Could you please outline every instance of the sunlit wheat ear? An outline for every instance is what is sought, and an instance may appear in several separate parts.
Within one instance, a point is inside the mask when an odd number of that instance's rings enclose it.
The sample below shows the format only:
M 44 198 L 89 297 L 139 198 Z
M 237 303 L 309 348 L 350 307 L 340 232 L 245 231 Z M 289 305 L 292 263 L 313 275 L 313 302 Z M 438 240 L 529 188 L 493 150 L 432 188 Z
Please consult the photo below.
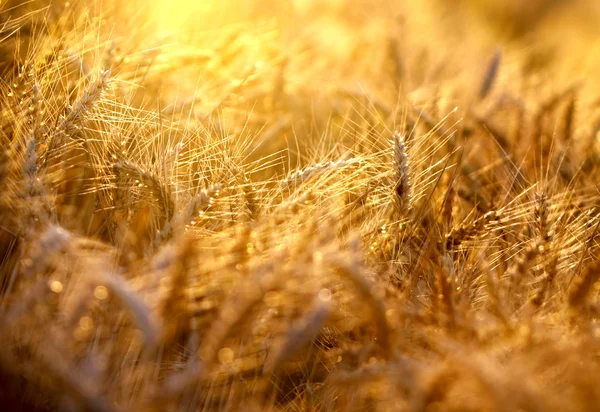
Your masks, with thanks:
M 515 261 L 512 266 L 508 269 L 508 280 L 511 291 L 511 298 L 514 293 L 521 293 L 521 286 L 527 279 L 532 277 L 531 270 L 534 264 L 534 259 L 543 251 L 543 247 L 539 242 L 535 241 L 526 247 L 522 256 L 512 259 Z
M 39 141 L 39 133 L 41 121 L 41 101 L 42 99 L 38 84 L 35 81 L 31 88 L 31 98 L 29 112 L 27 115 L 29 121 L 24 131 L 23 129 L 24 137 L 21 141 L 23 146 L 23 158 L 21 166 L 22 181 L 20 198 L 23 202 L 22 208 L 25 212 L 25 236 L 29 238 L 32 236 L 32 232 L 35 228 L 50 223 L 52 212 L 52 206 L 42 181 L 37 152 Z
M 281 189 L 293 189 L 294 187 L 299 185 L 318 175 L 333 171 L 347 168 L 352 166 L 359 167 L 363 164 L 363 159 L 353 157 L 346 159 L 340 159 L 336 161 L 330 161 L 323 163 L 319 163 L 306 167 L 303 169 L 290 173 L 286 178 L 281 181 Z
M 57 127 L 57 132 L 63 132 L 70 135 L 78 130 L 78 126 L 89 112 L 98 102 L 101 98 L 104 91 L 107 90 L 110 84 L 110 70 L 105 71 L 100 71 L 96 80 L 92 82 L 82 95 L 73 105 L 64 117 L 62 117 Z
M 248 180 L 242 187 L 243 192 L 243 196 L 245 207 L 245 214 L 243 215 L 246 220 L 251 221 L 256 220 L 259 216 L 261 209 L 259 202 L 258 203 L 256 188 Z
M 221 185 L 214 185 L 206 189 L 201 189 L 198 194 L 195 195 L 185 207 L 184 209 L 174 214 L 174 215 L 164 226 L 157 236 L 156 244 L 157 244 L 172 237 L 175 234 L 183 233 L 187 225 L 192 223 L 199 213 L 204 213 L 212 206 L 216 198 L 220 195 Z
M 396 131 L 393 136 L 393 185 L 394 183 L 393 199 L 394 209 L 396 218 L 400 218 L 404 216 L 406 212 L 410 209 L 412 191 L 409 170 L 409 160 L 404 136 Z
M 50 156 L 54 156 L 54 151 L 64 145 L 66 136 L 73 137 L 79 130 L 87 115 L 91 111 L 101 98 L 104 91 L 108 89 L 110 85 L 110 71 L 100 71 L 96 80 L 92 82 L 89 86 L 70 108 L 64 116 L 61 116 L 55 128 L 51 133 L 48 139 L 46 153 Z M 44 164 L 47 162 L 46 156 L 43 160 Z
M 131 162 L 123 160 L 114 164 L 113 167 L 123 173 L 123 176 L 135 184 L 136 186 L 148 191 L 151 199 L 153 198 L 164 217 L 169 219 L 173 216 L 174 202 L 172 194 L 172 187 L 168 182 L 164 182 L 156 175 L 139 167 Z
M 36 153 L 37 143 L 32 136 L 27 142 L 24 160 L 22 167 L 23 175 L 23 183 L 21 196 L 24 202 L 24 210 L 26 210 L 26 216 L 24 216 L 26 220 L 25 226 L 28 230 L 32 230 L 37 226 L 49 223 L 52 213 L 52 208 L 48 198 L 44 187 L 38 174 L 38 157 Z M 31 236 L 31 232 L 30 234 L 25 236 Z
M 502 210 L 494 210 L 486 213 L 479 218 L 469 223 L 462 223 L 455 227 L 445 236 L 448 248 L 461 245 L 463 242 L 471 239 L 485 232 L 486 229 L 490 229 L 501 222 L 502 216 Z

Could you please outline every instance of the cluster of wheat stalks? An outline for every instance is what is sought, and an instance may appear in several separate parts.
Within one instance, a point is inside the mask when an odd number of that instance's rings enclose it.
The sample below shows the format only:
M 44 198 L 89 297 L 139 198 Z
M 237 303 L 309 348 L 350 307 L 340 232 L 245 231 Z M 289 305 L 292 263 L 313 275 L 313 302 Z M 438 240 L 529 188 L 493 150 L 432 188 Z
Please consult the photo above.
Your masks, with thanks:
M 236 410 L 506 411 L 595 410 L 600 403 L 600 379 L 597 281 L 600 276 L 598 163 L 596 107 L 580 98 L 580 85 L 571 83 L 532 95 L 498 83 L 505 55 L 499 50 L 489 56 L 476 89 L 453 110 L 457 92 L 442 86 L 427 100 L 427 82 L 456 85 L 408 58 L 400 35 L 375 37 L 379 59 L 372 60 L 369 44 L 355 44 L 341 65 L 330 64 L 311 35 L 278 45 L 271 25 L 235 25 L 211 33 L 201 47 L 137 50 L 124 39 L 105 37 L 102 15 L 83 4 L 8 1 L 0 12 L 0 140 L 0 401 L 7 410 L 157 411 Z M 203 81 L 180 84 L 185 92 L 172 93 L 182 71 L 200 67 Z M 373 80 L 369 87 L 355 87 L 348 79 L 357 74 Z M 348 75 L 353 60 L 369 62 Z M 319 75 L 329 79 L 327 87 L 313 82 Z M 536 67 L 521 73 L 534 78 Z M 352 23 L 353 15 L 338 17 Z

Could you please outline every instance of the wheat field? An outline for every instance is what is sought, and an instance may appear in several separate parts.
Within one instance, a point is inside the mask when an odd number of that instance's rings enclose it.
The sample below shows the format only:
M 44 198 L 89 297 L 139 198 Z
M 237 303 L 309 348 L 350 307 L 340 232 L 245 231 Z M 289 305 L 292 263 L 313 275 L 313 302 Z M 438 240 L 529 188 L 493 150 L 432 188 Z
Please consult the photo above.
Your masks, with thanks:
M 600 139 L 600 5 L 594 0 L 555 1 L 429 0 L 131 0 L 2 0 L 0 12 L 0 409 L 10 411 L 595 411 L 600 409 Z

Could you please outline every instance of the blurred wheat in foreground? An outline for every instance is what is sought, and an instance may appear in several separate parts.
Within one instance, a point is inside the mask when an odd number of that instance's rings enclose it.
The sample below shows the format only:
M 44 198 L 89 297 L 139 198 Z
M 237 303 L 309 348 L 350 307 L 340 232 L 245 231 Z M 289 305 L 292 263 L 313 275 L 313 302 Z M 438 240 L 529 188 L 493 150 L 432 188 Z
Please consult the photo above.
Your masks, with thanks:
M 5 0 L 0 6 L 0 410 L 61 411 L 596 411 L 600 402 L 600 345 L 598 281 L 600 277 L 600 143 L 598 18 L 600 13 L 593 0 L 509 2 L 387 0 L 223 2 Z

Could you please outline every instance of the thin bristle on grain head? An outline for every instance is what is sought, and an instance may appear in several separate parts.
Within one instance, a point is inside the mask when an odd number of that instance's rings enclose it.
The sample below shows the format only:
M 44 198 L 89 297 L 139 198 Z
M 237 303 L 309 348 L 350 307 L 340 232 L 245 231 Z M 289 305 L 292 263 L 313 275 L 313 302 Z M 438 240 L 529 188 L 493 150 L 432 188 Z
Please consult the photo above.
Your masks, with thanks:
M 449 178 L 447 181 L 447 186 L 440 207 L 439 216 L 438 221 L 444 234 L 449 232 L 452 226 L 454 215 L 454 209 L 456 205 L 456 201 L 457 195 L 453 178 Z
M 30 129 L 34 139 L 39 143 L 40 137 L 40 128 L 42 121 L 43 114 L 42 111 L 43 111 L 42 107 L 43 97 L 41 93 L 40 86 L 37 81 L 34 81 L 31 92 L 31 105 L 29 109 L 31 121 Z

